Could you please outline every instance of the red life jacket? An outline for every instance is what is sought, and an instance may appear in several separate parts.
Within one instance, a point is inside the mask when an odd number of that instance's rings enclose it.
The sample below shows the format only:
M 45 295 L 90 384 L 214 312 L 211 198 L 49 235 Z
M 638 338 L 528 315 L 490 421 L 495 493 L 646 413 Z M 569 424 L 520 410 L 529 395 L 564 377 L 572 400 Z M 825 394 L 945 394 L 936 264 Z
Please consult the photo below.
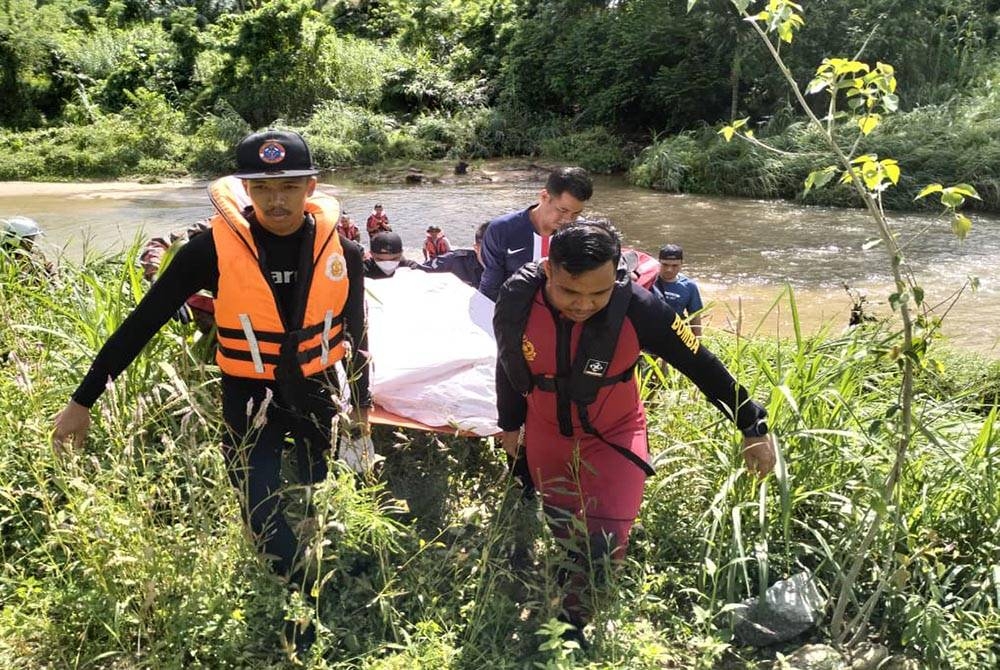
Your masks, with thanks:
M 571 324 L 552 313 L 542 294 L 544 278 L 536 263 L 527 263 L 503 285 L 494 315 L 494 326 L 498 348 L 498 360 L 515 389 L 529 397 L 529 403 L 555 420 L 563 437 L 572 437 L 577 429 L 600 440 L 620 453 L 650 476 L 654 471 L 641 456 L 604 438 L 602 434 L 617 428 L 619 422 L 633 423 L 644 420 L 633 370 L 641 352 L 636 332 L 626 317 L 632 294 L 631 283 L 627 278 L 616 283 L 610 302 L 604 311 L 583 324 Z M 592 407 L 599 408 L 600 416 L 596 422 L 591 422 L 590 411 Z M 532 397 L 539 391 L 548 396 L 532 404 Z

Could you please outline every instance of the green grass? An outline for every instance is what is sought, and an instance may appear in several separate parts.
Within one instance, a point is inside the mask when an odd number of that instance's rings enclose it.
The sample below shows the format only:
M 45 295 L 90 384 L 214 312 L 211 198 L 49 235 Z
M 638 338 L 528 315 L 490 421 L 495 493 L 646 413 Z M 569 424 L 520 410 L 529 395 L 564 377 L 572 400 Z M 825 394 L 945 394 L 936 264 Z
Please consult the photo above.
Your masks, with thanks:
M 286 618 L 316 617 L 320 632 L 311 668 L 704 668 L 769 667 L 776 650 L 758 652 L 733 646 L 724 608 L 801 569 L 812 569 L 824 591 L 834 592 L 892 459 L 899 371 L 891 352 L 897 336 L 879 324 L 845 333 L 775 342 L 709 332 L 705 341 L 768 409 L 781 444 L 783 469 L 760 484 L 741 470 L 738 435 L 684 378 L 644 362 L 642 384 L 650 415 L 649 434 L 656 467 L 625 563 L 599 595 L 602 610 L 590 632 L 596 646 L 586 657 L 563 646 L 552 623 L 560 593 L 554 577 L 562 555 L 530 507 L 519 504 L 495 449 L 485 441 L 376 429 L 376 445 L 387 460 L 381 479 L 362 484 L 340 469 L 314 491 L 318 528 L 308 544 L 322 585 L 315 609 L 287 596 L 257 558 L 244 533 L 219 451 L 218 379 L 186 329 L 172 322 L 100 401 L 86 449 L 61 462 L 48 445 L 51 418 L 69 396 L 96 350 L 137 300 L 143 284 L 125 257 L 88 259 L 82 267 L 64 261 L 55 280 L 26 279 L 8 257 L 0 257 L 0 559 L 0 666 L 78 668 L 288 668 L 277 634 Z M 999 424 L 987 387 L 997 388 L 996 366 L 941 350 L 919 379 L 918 433 L 896 504 L 869 557 L 855 596 L 858 603 L 879 588 L 872 634 L 893 647 L 924 659 L 927 667 L 993 668 L 1000 648 Z M 536 563 L 516 570 L 509 557 L 514 545 L 533 548 Z M 823 624 L 809 639 L 825 639 Z

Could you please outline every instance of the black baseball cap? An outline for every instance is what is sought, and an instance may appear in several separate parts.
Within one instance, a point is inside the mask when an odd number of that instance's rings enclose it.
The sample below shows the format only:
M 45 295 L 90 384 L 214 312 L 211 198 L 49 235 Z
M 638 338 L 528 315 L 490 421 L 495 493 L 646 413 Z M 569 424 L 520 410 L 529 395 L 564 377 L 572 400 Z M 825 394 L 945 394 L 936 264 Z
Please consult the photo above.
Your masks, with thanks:
M 270 129 L 254 133 L 241 140 L 236 149 L 237 172 L 233 176 L 242 179 L 269 179 L 314 176 L 320 172 L 313 164 L 309 148 L 301 135 L 293 131 Z
M 683 250 L 679 245 L 671 244 L 663 245 L 659 252 L 659 260 L 683 260 Z
M 382 232 L 372 237 L 370 241 L 370 249 L 371 253 L 390 254 L 402 253 L 403 249 L 402 241 L 399 235 L 393 232 Z

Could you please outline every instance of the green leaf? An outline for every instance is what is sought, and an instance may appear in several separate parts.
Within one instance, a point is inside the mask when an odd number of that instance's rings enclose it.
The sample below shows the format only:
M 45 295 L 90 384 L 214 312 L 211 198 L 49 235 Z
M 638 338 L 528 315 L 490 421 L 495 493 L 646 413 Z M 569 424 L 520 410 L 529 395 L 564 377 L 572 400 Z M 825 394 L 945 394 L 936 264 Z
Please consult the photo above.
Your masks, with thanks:
M 893 184 L 898 184 L 901 172 L 896 161 L 891 161 L 887 160 L 882 162 L 883 170 L 885 174 Z
M 750 3 L 750 0 L 731 0 L 738 12 L 742 14 L 746 12 L 746 10 Z
M 980 199 L 979 195 L 974 187 L 966 183 L 961 183 L 951 187 L 955 192 L 968 197 L 971 197 L 976 199 Z
M 952 229 L 955 234 L 960 240 L 964 240 L 972 227 L 972 221 L 962 214 L 956 213 L 952 222 Z
M 899 105 L 899 97 L 893 94 L 887 94 L 882 99 L 885 109 L 890 112 L 894 112 L 898 111 Z
M 696 4 L 697 4 L 698 0 L 688 0 L 687 5 L 687 11 L 690 12 Z
M 868 114 L 868 115 L 861 117 L 858 122 L 862 134 L 867 136 L 869 134 L 879 125 L 880 119 L 880 115 L 876 114 Z
M 865 184 L 870 190 L 874 190 L 879 186 L 882 181 L 882 172 L 879 163 L 873 161 L 866 163 L 862 166 L 862 173 Z
M 918 306 L 922 304 L 924 299 L 924 290 L 918 286 L 914 286 L 912 290 L 915 302 Z
M 864 154 L 859 156 L 851 161 L 851 164 L 856 164 L 872 162 L 877 160 L 878 158 L 877 154 Z
M 806 94 L 816 94 L 821 92 L 826 89 L 829 84 L 829 79 L 818 77 L 810 81 L 806 89 Z
M 808 194 L 812 188 L 821 188 L 831 181 L 836 171 L 836 166 L 827 166 L 827 167 L 811 172 L 806 179 L 804 185 L 805 187 L 804 194 Z
M 961 206 L 965 201 L 965 197 L 951 188 L 947 188 L 943 190 L 941 197 L 941 201 L 948 209 L 955 209 Z
M 780 24 L 778 28 L 778 35 L 781 40 L 787 43 L 791 43 L 793 40 L 793 29 L 790 21 L 785 21 Z
M 724 136 L 726 142 L 730 142 L 735 133 L 735 128 L 732 126 L 726 126 L 721 129 L 717 133 Z
M 938 183 L 933 183 L 923 188 L 913 200 L 920 199 L 930 194 L 943 191 L 943 185 Z

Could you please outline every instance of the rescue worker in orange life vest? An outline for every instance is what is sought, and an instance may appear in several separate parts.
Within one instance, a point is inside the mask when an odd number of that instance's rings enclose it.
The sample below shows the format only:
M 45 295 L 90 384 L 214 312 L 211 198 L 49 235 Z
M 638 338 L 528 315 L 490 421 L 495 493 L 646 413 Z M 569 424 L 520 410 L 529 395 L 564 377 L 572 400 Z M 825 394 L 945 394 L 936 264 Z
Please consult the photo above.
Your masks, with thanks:
M 306 487 L 326 479 L 333 418 L 348 411 L 356 439 L 341 444 L 340 456 L 358 470 L 375 458 L 368 432 L 369 384 L 361 247 L 335 233 L 340 208 L 335 198 L 315 193 L 317 172 L 304 139 L 295 132 L 269 130 L 245 136 L 236 149 L 238 173 L 210 184 L 209 194 L 216 211 L 209 234 L 196 235 L 184 245 L 141 301 L 100 350 L 67 406 L 56 416 L 52 443 L 64 455 L 67 439 L 80 448 L 90 426 L 90 411 L 107 385 L 121 373 L 191 294 L 205 288 L 214 294 L 218 339 L 217 361 L 222 373 L 223 455 L 231 483 L 236 487 L 244 516 L 264 560 L 291 588 L 298 587 L 308 599 L 303 548 L 285 516 L 280 473 L 287 434 L 293 438 L 299 478 Z M 287 622 L 285 633 L 288 650 L 306 651 L 316 634 L 312 623 Z
M 605 560 L 620 561 L 642 500 L 645 478 L 649 475 L 646 418 L 633 369 L 642 350 L 662 358 L 690 378 L 743 433 L 743 453 L 748 470 L 764 475 L 773 469 L 775 457 L 763 410 L 692 332 L 683 319 L 644 288 L 616 276 L 621 251 L 617 232 L 606 221 L 579 221 L 560 228 L 551 238 L 548 258 L 522 267 L 505 283 L 497 300 L 494 322 L 498 348 L 497 401 L 503 448 L 515 459 L 524 448 L 530 480 L 541 495 L 550 530 L 570 548 L 570 558 L 580 569 L 566 572 L 562 619 L 573 626 L 567 633 L 584 646 L 583 629 L 591 617 L 589 586 L 600 581 Z M 519 430 L 524 427 L 524 447 L 519 446 Z

